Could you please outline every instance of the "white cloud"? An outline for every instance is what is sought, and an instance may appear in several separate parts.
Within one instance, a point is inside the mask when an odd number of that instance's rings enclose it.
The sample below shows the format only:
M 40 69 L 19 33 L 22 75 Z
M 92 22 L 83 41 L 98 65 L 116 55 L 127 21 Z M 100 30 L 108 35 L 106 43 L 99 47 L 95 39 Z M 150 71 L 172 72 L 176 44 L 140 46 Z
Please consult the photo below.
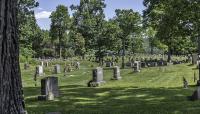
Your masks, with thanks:
M 44 9 L 40 7 L 36 8 L 39 10 L 43 10 Z
M 51 12 L 49 11 L 41 11 L 43 12 L 39 12 L 35 14 L 36 19 L 44 19 L 49 18 L 49 17 L 51 14 Z

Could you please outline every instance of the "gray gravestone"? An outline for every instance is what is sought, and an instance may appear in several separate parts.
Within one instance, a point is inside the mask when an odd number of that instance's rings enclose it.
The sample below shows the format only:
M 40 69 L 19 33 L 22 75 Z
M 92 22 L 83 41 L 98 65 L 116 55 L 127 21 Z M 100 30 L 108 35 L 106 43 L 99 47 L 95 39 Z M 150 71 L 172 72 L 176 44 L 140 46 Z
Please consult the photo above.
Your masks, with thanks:
M 75 63 L 76 69 L 80 69 L 80 62 L 77 62 Z
M 41 66 L 37 66 L 36 69 L 36 75 L 42 76 L 44 72 L 43 71 L 43 67 Z
M 106 67 L 112 67 L 112 63 L 110 62 L 106 62 Z
M 127 62 L 126 65 L 128 67 L 132 67 L 130 68 L 134 67 L 134 63 L 130 62 Z
M 61 73 L 61 69 L 60 65 L 55 65 L 54 68 L 54 73 L 57 74 Z
M 146 63 L 145 62 L 141 62 L 141 68 L 146 68 Z
M 134 63 L 134 67 L 133 68 L 134 72 L 140 72 L 140 64 L 139 66 L 140 62 L 139 61 L 135 61 Z
M 49 62 L 47 60 L 45 63 L 45 67 L 48 67 L 49 66 Z
M 59 97 L 58 82 L 58 77 L 47 77 L 41 80 L 41 94 L 44 95 L 51 97 L 51 96 L 55 97 L 53 96 L 58 97 Z
M 191 95 L 191 100 L 200 100 L 200 87 L 198 87 L 196 91 L 195 90 L 192 96 Z
M 93 69 L 92 74 L 93 72 L 93 79 L 92 80 L 88 82 L 88 86 L 91 87 L 95 87 L 99 86 L 103 83 L 105 83 L 105 81 L 103 79 L 103 69 L 99 67 L 95 68 L 97 69 Z
M 192 64 L 196 64 L 198 59 L 198 54 L 192 54 Z
M 42 61 L 41 60 L 40 64 L 43 68 L 44 65 L 44 62 Z
M 116 65 L 113 69 L 113 79 L 116 80 L 120 80 L 121 79 L 120 72 L 120 68 L 117 66 Z
M 24 66 L 24 70 L 27 70 L 29 68 L 29 64 L 27 63 L 25 63 Z

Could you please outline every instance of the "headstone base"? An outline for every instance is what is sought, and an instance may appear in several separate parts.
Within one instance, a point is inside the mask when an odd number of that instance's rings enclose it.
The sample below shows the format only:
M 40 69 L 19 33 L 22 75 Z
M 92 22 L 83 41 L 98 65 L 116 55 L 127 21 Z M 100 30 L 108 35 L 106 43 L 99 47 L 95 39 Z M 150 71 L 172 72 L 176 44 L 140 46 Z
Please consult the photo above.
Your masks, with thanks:
M 197 81 L 197 86 L 200 86 L 200 80 Z
M 39 95 L 37 99 L 40 101 L 46 101 L 47 100 L 47 96 L 45 95 L 40 95 L 40 97 Z
M 88 83 L 88 87 L 98 87 L 106 83 L 105 81 L 98 82 L 90 81 Z

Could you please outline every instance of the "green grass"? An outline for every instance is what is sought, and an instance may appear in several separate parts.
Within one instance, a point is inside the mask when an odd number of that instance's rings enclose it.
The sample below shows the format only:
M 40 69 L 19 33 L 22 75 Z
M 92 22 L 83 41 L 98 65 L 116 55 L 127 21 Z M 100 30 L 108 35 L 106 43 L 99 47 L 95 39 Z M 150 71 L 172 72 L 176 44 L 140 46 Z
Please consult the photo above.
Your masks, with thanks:
M 100 87 L 96 88 L 88 88 L 87 83 L 92 77 L 92 69 L 91 65 L 92 63 L 95 67 L 97 64 L 89 62 L 81 62 L 81 70 L 76 70 L 70 73 L 65 78 L 63 74 L 56 75 L 59 77 L 59 83 L 60 97 L 53 101 L 37 101 L 37 96 L 40 95 L 40 80 L 38 80 L 38 87 L 34 87 L 33 75 L 35 66 L 31 66 L 30 70 L 26 71 L 22 70 L 23 83 L 26 103 L 26 108 L 30 114 L 44 114 L 47 112 L 60 112 L 63 114 L 196 114 L 200 113 L 200 101 L 189 101 L 186 97 L 191 95 L 196 88 L 194 81 L 193 83 L 194 66 L 190 66 L 186 64 L 173 66 L 172 65 L 164 68 L 165 70 L 163 71 L 158 68 L 150 68 L 142 69 L 141 73 L 133 73 L 131 69 L 125 69 L 121 71 L 122 80 L 116 81 L 110 80 L 112 76 L 112 70 L 104 70 L 104 76 L 106 84 Z M 183 89 L 182 77 L 185 76 L 190 85 L 189 89 Z M 50 68 L 47 69 L 45 69 L 46 73 L 46 76 L 51 76 Z

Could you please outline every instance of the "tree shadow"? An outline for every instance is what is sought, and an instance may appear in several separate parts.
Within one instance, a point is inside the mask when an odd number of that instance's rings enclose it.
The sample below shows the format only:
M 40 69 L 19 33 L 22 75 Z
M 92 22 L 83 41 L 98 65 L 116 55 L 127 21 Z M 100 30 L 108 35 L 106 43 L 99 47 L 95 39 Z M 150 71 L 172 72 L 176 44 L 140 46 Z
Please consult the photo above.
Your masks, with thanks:
M 36 100 L 36 96 L 39 95 L 38 90 L 40 91 L 40 87 L 33 88 L 29 87 L 25 89 L 25 95 L 26 99 L 27 109 L 30 114 L 44 114 L 47 112 L 60 112 L 63 114 L 129 114 L 133 113 L 144 114 L 151 114 L 160 113 L 164 114 L 183 113 L 196 113 L 200 112 L 200 105 L 199 101 L 195 102 L 189 101 L 186 96 L 191 96 L 194 90 L 194 88 L 185 89 L 181 88 L 154 88 L 126 87 L 116 87 L 108 88 L 110 87 L 89 88 L 85 86 L 79 85 L 68 85 L 66 86 L 62 86 L 59 88 L 60 92 L 60 97 L 53 101 L 48 101 L 42 102 Z

